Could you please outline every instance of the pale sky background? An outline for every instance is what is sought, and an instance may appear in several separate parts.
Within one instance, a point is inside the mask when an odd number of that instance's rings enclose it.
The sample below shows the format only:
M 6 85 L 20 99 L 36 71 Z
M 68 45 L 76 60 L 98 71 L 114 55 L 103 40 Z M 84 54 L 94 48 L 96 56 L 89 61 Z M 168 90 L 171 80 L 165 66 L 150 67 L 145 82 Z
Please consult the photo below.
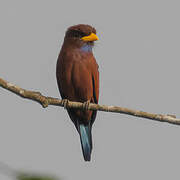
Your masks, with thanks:
M 97 30 L 99 38 L 94 49 L 95 56 L 99 65 L 100 77 L 100 104 L 115 105 L 156 113 L 174 114 L 180 117 L 180 88 L 179 79 L 180 73 L 179 69 L 180 65 L 180 2 L 173 0 L 121 0 L 101 1 L 93 0 L 89 1 L 81 0 L 53 0 L 49 1 L 41 0 L 0 0 L 0 77 L 26 89 L 38 91 L 47 96 L 60 97 L 57 86 L 55 72 L 57 59 L 63 40 L 65 31 L 69 26 L 81 23 L 93 25 Z M 0 87 L 0 161 L 5 163 L 14 168 L 27 171 L 50 173 L 67 180 L 121 179 L 126 180 L 132 179 L 145 180 L 159 179 L 168 180 L 180 180 L 180 126 L 133 117 L 127 115 L 99 112 L 93 128 L 93 136 L 94 148 L 92 154 L 92 161 L 88 163 L 84 162 L 81 150 L 79 136 L 74 126 L 63 108 L 52 106 L 44 109 L 38 104 L 29 100 L 25 100 Z M 0 179 L 10 180 L 10 178 L 0 174 Z

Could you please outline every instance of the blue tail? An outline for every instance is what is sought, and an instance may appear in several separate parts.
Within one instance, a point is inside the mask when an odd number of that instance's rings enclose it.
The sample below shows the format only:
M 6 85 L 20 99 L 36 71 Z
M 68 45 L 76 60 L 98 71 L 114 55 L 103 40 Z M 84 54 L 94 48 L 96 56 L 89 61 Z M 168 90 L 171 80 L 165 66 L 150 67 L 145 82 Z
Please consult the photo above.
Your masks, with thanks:
M 88 125 L 80 124 L 79 127 L 79 132 L 81 141 L 81 145 L 83 153 L 84 159 L 86 161 L 90 161 L 91 157 L 92 145 L 91 130 L 90 126 Z

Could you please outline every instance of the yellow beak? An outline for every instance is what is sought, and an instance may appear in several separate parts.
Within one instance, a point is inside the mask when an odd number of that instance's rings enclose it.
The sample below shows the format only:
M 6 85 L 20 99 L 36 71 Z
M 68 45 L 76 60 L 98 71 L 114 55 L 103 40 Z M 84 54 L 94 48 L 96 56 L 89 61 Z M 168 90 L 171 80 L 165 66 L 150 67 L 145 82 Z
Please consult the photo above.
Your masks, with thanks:
M 96 34 L 92 33 L 88 36 L 85 36 L 81 38 L 83 41 L 95 41 L 99 39 Z

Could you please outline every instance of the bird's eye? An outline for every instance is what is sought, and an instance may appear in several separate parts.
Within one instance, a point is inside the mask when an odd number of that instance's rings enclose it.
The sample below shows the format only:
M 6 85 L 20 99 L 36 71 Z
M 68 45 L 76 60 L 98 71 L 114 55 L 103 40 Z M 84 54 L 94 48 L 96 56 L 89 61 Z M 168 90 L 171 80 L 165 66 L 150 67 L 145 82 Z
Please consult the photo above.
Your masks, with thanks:
M 80 38 L 86 35 L 84 34 L 86 33 L 80 32 L 82 31 L 73 30 L 71 33 L 72 38 L 73 37 Z

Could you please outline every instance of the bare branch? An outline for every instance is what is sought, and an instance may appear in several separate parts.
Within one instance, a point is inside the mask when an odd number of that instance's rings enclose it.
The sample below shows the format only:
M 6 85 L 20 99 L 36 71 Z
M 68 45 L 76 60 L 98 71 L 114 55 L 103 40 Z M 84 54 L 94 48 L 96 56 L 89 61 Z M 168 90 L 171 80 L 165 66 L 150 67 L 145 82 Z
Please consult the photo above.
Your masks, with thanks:
M 166 122 L 173 124 L 180 125 L 180 119 L 177 119 L 175 115 L 170 115 L 154 114 L 146 112 L 134 110 L 126 108 L 114 106 L 99 105 L 97 104 L 90 103 L 88 107 L 88 110 L 95 110 L 109 112 L 114 112 L 119 113 L 140 117 L 157 121 Z M 31 91 L 23 89 L 19 87 L 0 78 L 0 86 L 24 98 L 30 99 L 39 103 L 45 108 L 49 106 L 47 105 L 52 105 L 64 107 L 64 102 L 61 100 L 56 98 L 43 96 L 40 92 Z M 68 105 L 67 103 L 66 107 L 69 108 L 84 109 L 84 104 L 80 102 L 76 102 L 68 101 Z

